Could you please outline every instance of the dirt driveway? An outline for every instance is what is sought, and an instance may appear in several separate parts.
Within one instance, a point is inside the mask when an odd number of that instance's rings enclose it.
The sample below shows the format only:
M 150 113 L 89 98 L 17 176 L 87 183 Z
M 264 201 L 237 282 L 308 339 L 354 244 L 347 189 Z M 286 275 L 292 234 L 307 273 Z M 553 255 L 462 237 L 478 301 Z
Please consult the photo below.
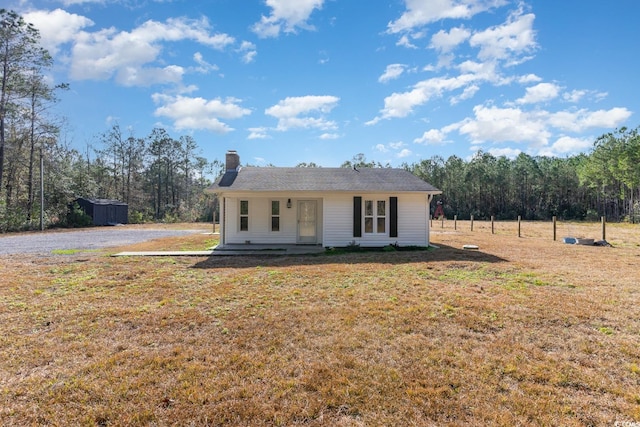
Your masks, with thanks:
M 39 254 L 50 254 L 55 250 L 89 250 L 128 245 L 160 238 L 179 236 L 202 232 L 202 229 L 186 229 L 182 230 L 138 228 L 134 226 L 120 226 L 116 227 L 83 229 L 85 230 L 32 232 L 5 236 L 0 235 L 0 255 Z

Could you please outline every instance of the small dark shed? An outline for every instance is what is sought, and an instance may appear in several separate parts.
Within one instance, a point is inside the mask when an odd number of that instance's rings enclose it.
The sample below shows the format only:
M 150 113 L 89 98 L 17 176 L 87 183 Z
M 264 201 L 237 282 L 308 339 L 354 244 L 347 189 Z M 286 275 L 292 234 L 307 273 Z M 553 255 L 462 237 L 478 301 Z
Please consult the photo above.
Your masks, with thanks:
M 128 204 L 116 200 L 104 199 L 93 199 L 78 198 L 74 202 L 78 204 L 83 211 L 93 219 L 93 225 L 103 225 L 128 224 Z

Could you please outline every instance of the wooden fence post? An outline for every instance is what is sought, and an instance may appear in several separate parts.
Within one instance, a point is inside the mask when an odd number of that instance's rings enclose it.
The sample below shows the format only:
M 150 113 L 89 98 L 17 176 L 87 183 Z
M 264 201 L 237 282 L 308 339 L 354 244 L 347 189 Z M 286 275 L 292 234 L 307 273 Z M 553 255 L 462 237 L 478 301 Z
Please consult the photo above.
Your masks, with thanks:
M 605 216 L 603 216 L 601 217 L 602 229 L 602 240 L 606 240 L 606 220 Z
M 457 230 L 457 215 L 454 215 L 454 230 Z
M 444 215 L 442 215 L 441 218 L 441 228 L 444 228 Z
M 552 217 L 553 221 L 553 241 L 556 241 L 557 239 L 557 217 L 555 216 Z
M 521 237 L 521 217 L 522 216 L 518 215 L 518 237 Z
M 494 234 L 495 234 L 494 231 L 494 220 L 495 218 L 492 214 L 491 216 L 491 233 Z
M 474 217 L 472 214 L 471 217 L 469 218 L 471 218 L 470 222 L 471 226 L 471 231 L 473 231 Z

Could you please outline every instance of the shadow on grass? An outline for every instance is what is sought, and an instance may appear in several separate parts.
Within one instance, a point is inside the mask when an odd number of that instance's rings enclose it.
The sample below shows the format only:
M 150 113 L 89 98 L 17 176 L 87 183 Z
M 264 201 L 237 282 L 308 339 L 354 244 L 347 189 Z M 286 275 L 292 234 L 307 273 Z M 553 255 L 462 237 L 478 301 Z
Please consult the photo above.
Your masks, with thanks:
M 489 263 L 505 262 L 505 259 L 476 250 L 465 250 L 444 245 L 440 245 L 438 249 L 434 248 L 420 250 L 387 252 L 383 251 L 365 251 L 337 253 L 324 253 L 312 255 L 248 255 L 212 256 L 203 261 L 196 263 L 193 268 L 209 269 L 228 268 L 245 268 L 250 267 L 312 265 L 335 264 L 339 263 L 350 264 L 364 264 L 375 263 L 398 264 L 421 262 L 456 261 L 468 262 Z

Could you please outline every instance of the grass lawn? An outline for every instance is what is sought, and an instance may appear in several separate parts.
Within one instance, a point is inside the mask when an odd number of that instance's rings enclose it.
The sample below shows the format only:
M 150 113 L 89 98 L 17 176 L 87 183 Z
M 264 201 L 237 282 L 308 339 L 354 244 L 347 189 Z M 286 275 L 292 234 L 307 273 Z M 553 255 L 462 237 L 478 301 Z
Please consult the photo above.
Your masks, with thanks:
M 432 242 L 441 248 L 427 251 L 371 252 L 292 257 L 108 257 L 119 250 L 204 249 L 213 244 L 211 236 L 197 234 L 90 253 L 72 251 L 45 256 L 0 258 L 0 425 L 247 425 L 417 426 L 522 425 L 559 426 L 640 425 L 640 226 L 608 224 L 607 239 L 614 247 L 563 245 L 561 236 L 578 233 L 599 239 L 601 224 L 560 226 L 554 243 L 550 223 L 526 223 L 518 239 L 514 223 L 498 224 L 492 235 L 489 223 L 476 221 L 472 233 L 468 222 L 433 222 Z M 478 251 L 461 250 L 464 244 L 479 245 Z

